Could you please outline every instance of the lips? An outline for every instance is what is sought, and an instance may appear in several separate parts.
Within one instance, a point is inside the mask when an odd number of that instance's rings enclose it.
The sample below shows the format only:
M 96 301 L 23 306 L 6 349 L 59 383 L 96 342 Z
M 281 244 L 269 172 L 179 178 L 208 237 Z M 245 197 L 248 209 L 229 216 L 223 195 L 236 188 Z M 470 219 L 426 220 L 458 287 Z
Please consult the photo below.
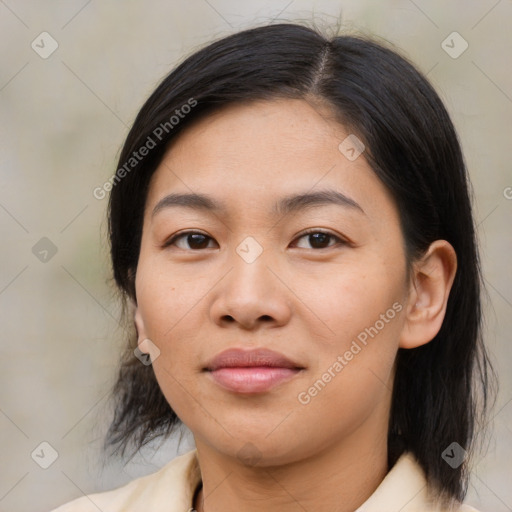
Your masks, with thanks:
M 221 368 L 229 368 L 240 367 L 244 368 L 251 367 L 262 367 L 285 368 L 293 369 L 302 367 L 298 364 L 287 358 L 283 354 L 266 349 L 245 350 L 239 349 L 230 349 L 220 353 L 211 360 L 207 365 L 206 369 L 210 371 L 214 371 Z
M 229 349 L 217 355 L 208 363 L 204 369 L 213 380 L 223 388 L 236 393 L 260 393 L 269 391 L 277 385 L 290 380 L 305 368 L 301 365 L 279 353 L 266 349 L 245 350 L 239 349 Z

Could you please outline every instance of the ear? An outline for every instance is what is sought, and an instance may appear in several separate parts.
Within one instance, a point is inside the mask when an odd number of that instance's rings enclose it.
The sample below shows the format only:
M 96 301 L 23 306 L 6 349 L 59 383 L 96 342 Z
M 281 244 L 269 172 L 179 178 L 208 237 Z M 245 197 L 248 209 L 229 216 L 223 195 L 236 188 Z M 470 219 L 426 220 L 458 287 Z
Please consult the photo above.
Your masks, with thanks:
M 457 258 L 454 248 L 446 240 L 436 240 L 429 247 L 426 253 L 419 261 L 414 263 L 412 272 L 404 326 L 400 338 L 399 347 L 404 348 L 414 348 L 426 344 L 436 336 L 440 329 L 444 319 L 449 295 L 455 276 L 457 268 Z
M 133 311 L 134 317 L 134 321 L 137 333 L 138 341 L 138 347 L 141 352 L 149 354 L 150 350 L 149 344 L 149 340 L 147 336 L 146 331 L 140 310 L 136 304 L 132 302 L 131 306 Z

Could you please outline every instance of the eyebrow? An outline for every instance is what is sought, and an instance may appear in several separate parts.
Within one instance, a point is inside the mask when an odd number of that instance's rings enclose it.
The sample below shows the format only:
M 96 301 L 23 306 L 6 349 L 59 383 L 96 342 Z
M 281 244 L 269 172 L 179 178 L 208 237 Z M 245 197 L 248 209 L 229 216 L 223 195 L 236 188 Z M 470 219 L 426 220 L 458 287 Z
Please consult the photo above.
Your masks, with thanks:
M 281 199 L 273 205 L 272 212 L 275 215 L 286 215 L 310 208 L 331 205 L 341 206 L 347 208 L 357 210 L 364 214 L 365 213 L 361 206 L 353 199 L 333 189 L 327 189 L 314 192 L 308 192 L 287 196 Z M 171 193 L 160 200 L 153 209 L 152 217 L 162 210 L 175 207 L 182 207 L 197 210 L 209 211 L 222 213 L 226 212 L 227 208 L 225 204 L 205 194 L 191 193 Z

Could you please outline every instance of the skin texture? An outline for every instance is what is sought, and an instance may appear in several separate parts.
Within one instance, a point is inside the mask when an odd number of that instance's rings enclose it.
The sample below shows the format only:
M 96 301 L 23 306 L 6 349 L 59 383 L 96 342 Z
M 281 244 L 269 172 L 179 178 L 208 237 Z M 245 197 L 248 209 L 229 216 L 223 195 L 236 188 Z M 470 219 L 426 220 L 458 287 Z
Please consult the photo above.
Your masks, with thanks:
M 275 100 L 228 107 L 188 127 L 173 143 L 152 178 L 146 204 L 140 256 L 136 276 L 135 318 L 141 351 L 152 353 L 155 374 L 168 403 L 194 434 L 204 486 L 194 505 L 198 511 L 242 510 L 247 511 L 354 510 L 372 494 L 387 472 L 387 432 L 396 353 L 399 347 L 413 348 L 430 341 L 440 329 L 456 268 L 455 250 L 445 241 L 435 241 L 422 260 L 414 263 L 409 281 L 397 205 L 362 156 L 351 162 L 337 147 L 350 134 L 320 105 L 302 100 Z M 208 360 L 225 349 L 232 348 L 267 348 L 280 352 L 305 368 L 298 375 L 263 394 L 243 395 L 221 388 L 203 370 Z M 362 210 L 330 204 L 305 209 L 287 216 L 272 214 L 272 205 L 283 196 L 334 188 L 358 203 Z M 399 310 L 349 361 L 305 404 L 298 400 L 350 347 L 359 334 L 375 324 L 394 305 Z M 183 207 L 162 208 L 152 216 L 155 205 L 169 193 L 205 193 L 226 204 L 226 212 L 206 212 Z M 264 251 L 250 264 L 236 250 L 247 237 L 253 237 Z M 186 236 L 165 247 L 172 235 L 189 229 L 208 235 L 199 249 Z M 333 234 L 320 245 L 302 232 L 313 227 Z

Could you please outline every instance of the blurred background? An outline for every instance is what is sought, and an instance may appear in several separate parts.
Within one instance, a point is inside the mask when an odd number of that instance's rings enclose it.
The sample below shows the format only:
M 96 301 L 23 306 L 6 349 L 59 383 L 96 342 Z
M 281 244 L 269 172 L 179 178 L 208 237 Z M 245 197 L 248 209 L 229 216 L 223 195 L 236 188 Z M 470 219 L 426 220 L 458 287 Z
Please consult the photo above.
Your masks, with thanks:
M 193 448 L 193 441 L 187 432 L 164 443 L 153 443 L 130 461 L 106 459 L 100 448 L 111 414 L 107 398 L 124 341 L 119 323 L 120 309 L 111 282 L 105 219 L 107 199 L 96 199 L 92 192 L 114 174 L 120 147 L 139 108 L 158 83 L 179 61 L 209 41 L 250 26 L 282 21 L 302 21 L 324 27 L 341 23 L 342 32 L 376 36 L 399 47 L 432 81 L 451 114 L 460 135 L 473 185 L 483 267 L 488 290 L 486 336 L 502 384 L 490 425 L 492 429 L 487 454 L 477 459 L 467 502 L 484 512 L 512 511 L 512 343 L 512 288 L 511 255 L 512 175 L 510 161 L 512 113 L 512 2 L 508 0 L 453 1 L 399 0 L 374 1 L 370 0 L 207 0 L 139 1 L 89 0 L 46 1 L 0 0 L 0 224 L 3 242 L 0 252 L 0 309 L 2 356 L 0 360 L 0 512 L 44 512 L 83 494 L 110 489 L 154 471 L 176 455 Z

